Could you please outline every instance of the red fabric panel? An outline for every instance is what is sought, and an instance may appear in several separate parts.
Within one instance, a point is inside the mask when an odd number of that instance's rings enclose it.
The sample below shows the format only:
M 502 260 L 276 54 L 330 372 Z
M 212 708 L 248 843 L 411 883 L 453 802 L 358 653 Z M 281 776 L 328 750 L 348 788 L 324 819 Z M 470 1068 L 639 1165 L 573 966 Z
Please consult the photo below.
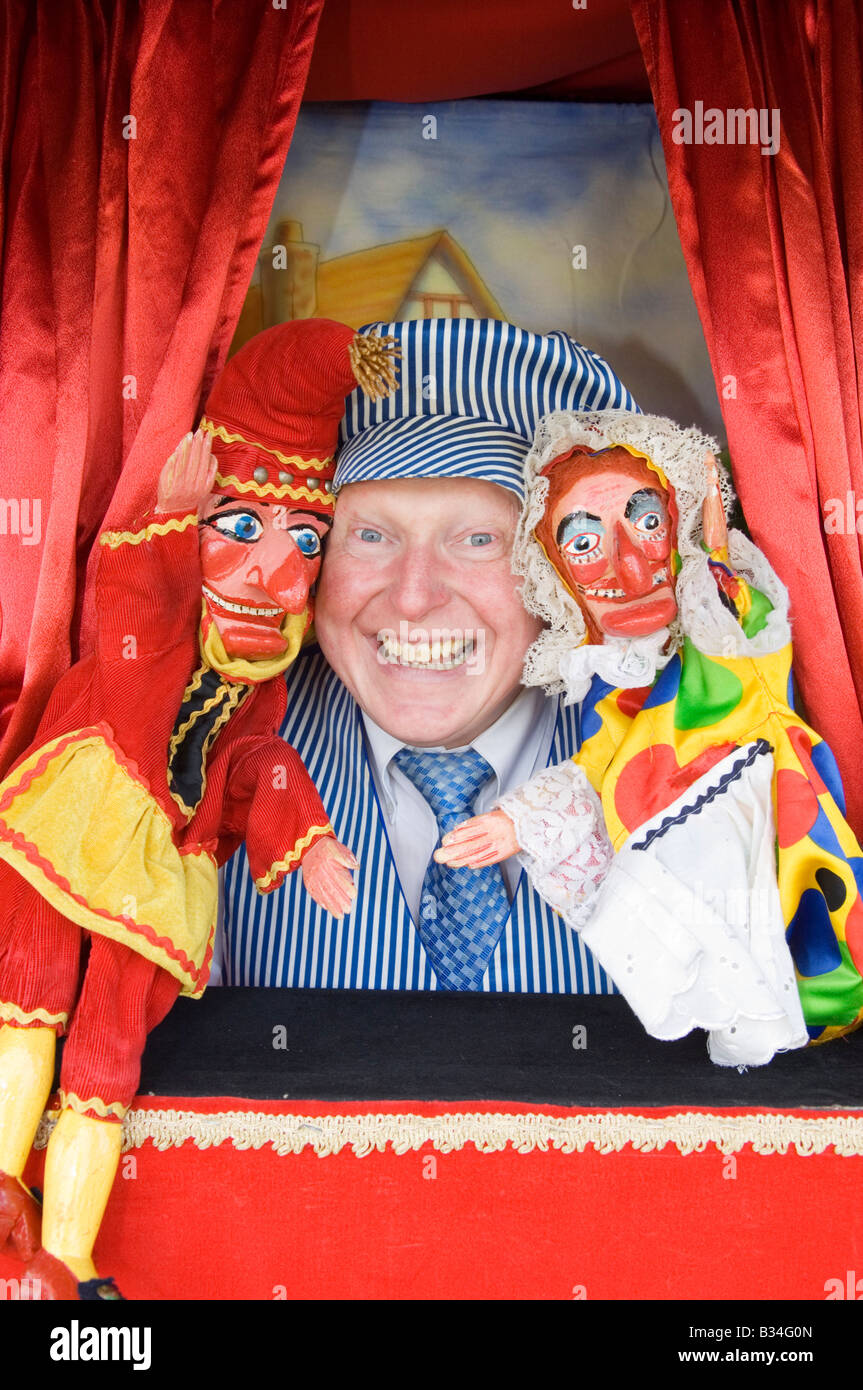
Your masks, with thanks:
M 63 1051 L 60 1085 L 65 1096 L 76 1096 L 79 1102 L 97 1100 L 107 1109 L 116 1103 L 126 1108 L 133 1102 L 140 1081 L 142 1056 L 148 1033 L 166 1017 L 179 993 L 180 981 L 124 944 L 96 934 L 92 936 L 86 971 Z M 97 1105 L 90 1111 L 96 1119 L 105 1113 Z
M 651 93 L 643 58 L 637 46 L 634 50 L 555 80 L 518 92 L 518 99 L 534 99 L 550 101 L 577 100 L 591 102 L 645 103 L 651 101 Z
M 307 100 L 436 101 L 518 91 L 577 75 L 587 78 L 581 99 L 588 99 L 595 86 L 603 95 L 622 84 L 637 88 L 628 99 L 649 100 L 649 91 L 627 0 L 590 0 L 579 10 L 568 0 L 499 0 L 492 4 L 465 4 L 463 0 L 435 0 L 434 5 L 405 4 L 403 0 L 327 0 L 309 74 Z
M 863 325 L 863 231 L 859 214 L 863 191 L 863 25 L 855 0 L 795 0 L 779 7 L 770 0 L 716 0 L 708 17 L 685 0 L 633 0 L 634 18 L 653 90 L 678 228 L 720 395 L 738 489 L 752 533 L 790 589 L 796 653 L 795 669 L 811 721 L 834 748 L 843 774 L 852 824 L 863 831 L 863 571 L 860 535 L 823 533 L 822 510 L 830 499 L 863 498 L 863 455 L 856 341 Z M 754 144 L 674 144 L 674 110 L 694 110 L 696 101 L 718 109 L 761 108 L 780 111 L 780 152 L 766 158 Z M 736 399 L 723 389 L 728 377 L 736 379 Z
M 3 13 L 7 82 L 1 117 L 3 234 L 0 298 L 0 471 L 4 498 L 40 500 L 41 543 L 26 545 L 23 534 L 1 536 L 3 629 L 0 638 L 2 760 L 4 767 L 27 745 L 52 687 L 73 656 L 87 557 L 103 519 L 122 522 L 145 508 L 163 460 L 194 421 L 196 408 L 226 357 L 284 163 L 303 89 L 322 0 L 289 0 L 278 10 L 269 0 L 183 0 L 100 0 L 96 3 L 7 0 Z M 81 649 L 92 643 L 92 609 L 86 607 Z
M 13 1003 L 25 1014 L 36 1014 L 37 1009 L 43 1011 L 41 1018 L 35 1017 L 28 1026 L 43 1026 L 45 1013 L 54 1018 L 58 1035 L 65 1031 L 65 1025 L 73 1009 L 79 985 L 82 932 L 75 924 L 67 920 L 22 878 L 15 887 L 14 907 L 5 903 L 0 924 L 0 1000 Z M 4 864 L 4 888 L 7 875 L 14 872 Z M 139 1075 L 133 1084 L 136 1091 Z
M 447 1155 L 426 1147 L 400 1155 L 389 1150 L 359 1158 L 348 1150 L 320 1159 L 311 1149 L 281 1158 L 270 1149 L 239 1151 L 231 1145 L 157 1151 L 150 1142 L 123 1160 L 96 1248 L 97 1265 L 132 1299 L 272 1299 L 280 1286 L 292 1299 L 571 1299 L 580 1285 L 589 1299 L 823 1299 L 825 1280 L 863 1269 L 855 1219 L 863 1166 L 860 1156 L 755 1154 L 748 1147 L 736 1155 L 736 1175 L 713 1145 L 687 1156 L 670 1147 L 657 1152 L 575 1153 L 548 1151 L 480 1153 L 471 1145 Z M 307 1115 L 407 1111 L 429 1115 L 457 1111 L 579 1113 L 557 1107 L 475 1102 L 463 1107 L 412 1103 L 321 1104 L 146 1099 L 147 1108 L 267 1110 Z M 0 1257 L 0 1278 L 20 1276 L 22 1267 Z M 38 1155 L 26 1176 L 38 1183 L 44 1158 Z M 424 1177 L 424 1161 L 436 1159 L 436 1177 Z

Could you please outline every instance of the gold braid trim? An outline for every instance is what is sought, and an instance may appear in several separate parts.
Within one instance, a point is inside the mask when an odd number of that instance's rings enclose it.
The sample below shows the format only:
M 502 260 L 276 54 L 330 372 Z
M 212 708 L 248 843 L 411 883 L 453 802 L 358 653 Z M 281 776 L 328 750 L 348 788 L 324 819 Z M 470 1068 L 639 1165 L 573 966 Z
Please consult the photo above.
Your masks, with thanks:
M 196 670 L 191 680 L 185 690 L 181 701 L 181 705 L 195 693 L 202 684 L 204 675 L 209 668 L 206 663 L 202 663 Z
M 370 399 L 377 400 L 389 395 L 395 388 L 398 382 L 396 359 L 402 355 L 396 339 L 393 335 L 382 336 L 378 334 L 364 335 L 357 334 L 347 348 L 352 368 L 359 385 Z
M 153 523 L 138 532 L 115 532 L 107 531 L 102 533 L 99 538 L 99 543 L 115 549 L 124 544 L 137 545 L 150 540 L 154 535 L 163 536 L 173 531 L 182 532 L 192 525 L 197 526 L 198 519 L 196 511 L 180 519 L 172 518 L 163 523 Z
M 224 699 L 224 706 L 207 735 L 201 750 L 202 766 L 202 786 L 200 799 L 195 807 L 187 806 L 180 793 L 174 789 L 173 767 L 169 760 L 167 777 L 170 794 L 185 815 L 192 817 L 205 796 L 207 784 L 207 755 L 218 733 L 228 720 L 233 712 L 249 693 L 248 688 L 235 685 L 228 686 L 223 681 L 214 695 L 197 711 L 186 720 L 178 733 L 172 737 L 169 747 L 169 755 L 172 756 L 185 733 L 197 720 Z
M 118 1102 L 107 1104 L 97 1097 L 82 1099 L 75 1093 L 61 1090 L 59 1093 L 61 1108 L 74 1110 L 82 1115 L 89 1111 L 94 1111 L 102 1117 L 107 1119 L 112 1117 L 123 1120 L 129 1109 Z
M 307 501 L 313 503 L 316 508 L 333 510 L 335 503 L 334 495 L 319 488 L 311 489 L 302 485 L 279 484 L 271 483 L 259 484 L 252 480 L 243 482 L 233 475 L 224 475 L 217 473 L 214 480 L 216 485 L 235 489 L 242 494 L 248 494 L 261 499 L 281 500 L 287 498 L 296 501 Z
M 863 1156 L 863 1116 L 825 1113 L 814 1118 L 762 1112 L 736 1116 L 719 1116 L 708 1113 L 686 1112 L 670 1116 L 594 1112 L 565 1117 L 536 1113 L 448 1113 L 431 1117 L 408 1113 L 372 1113 L 353 1115 L 282 1114 L 236 1111 L 203 1114 L 192 1111 L 130 1109 L 124 1123 L 124 1149 L 137 1149 L 149 1141 L 162 1151 L 191 1142 L 201 1150 L 229 1142 L 239 1149 L 272 1148 L 279 1155 L 297 1154 L 310 1147 L 321 1158 L 349 1149 L 357 1158 L 389 1149 L 399 1155 L 417 1151 L 427 1144 L 442 1153 L 452 1153 L 470 1144 L 483 1153 L 501 1152 L 509 1146 L 521 1154 L 552 1149 L 568 1154 L 584 1152 L 589 1146 L 602 1154 L 617 1153 L 629 1146 L 638 1153 L 653 1153 L 670 1145 L 684 1156 L 702 1152 L 711 1144 L 722 1154 L 739 1153 L 748 1143 L 757 1155 L 785 1154 L 792 1150 L 802 1157 L 822 1154 L 832 1147 L 839 1157 Z M 43 1116 L 34 1146 L 45 1148 L 57 1117 Z
M 295 467 L 301 471 L 307 469 L 321 471 L 327 468 L 333 461 L 333 455 L 320 459 L 315 458 L 307 459 L 296 454 L 288 455 L 281 452 L 256 440 L 249 439 L 239 433 L 229 433 L 224 426 L 215 424 L 206 417 L 202 417 L 199 427 L 215 438 L 221 439 L 226 443 L 240 442 L 250 447 L 272 455 L 288 468 Z
M 249 694 L 249 688 L 236 685 L 231 685 L 225 706 L 214 723 L 205 740 L 202 750 L 203 765 L 202 770 L 202 789 L 201 800 L 203 800 L 207 785 L 207 756 L 218 733 L 238 706 Z
M 64 1012 L 53 1014 L 43 1009 L 38 1008 L 30 1012 L 23 1011 L 18 1005 L 11 1002 L 0 1001 L 0 1020 L 24 1026 L 34 1023 L 40 1023 L 50 1027 L 60 1026 L 64 1028 L 68 1021 L 68 1013 Z
M 223 681 L 214 695 L 207 700 L 199 709 L 193 711 L 177 732 L 172 737 L 169 744 L 169 758 L 173 756 L 188 730 L 202 717 L 217 705 L 223 701 L 228 691 L 228 686 Z M 198 675 L 203 673 L 203 666 L 196 675 L 195 679 L 184 694 L 182 704 L 187 700 L 201 682 L 197 679 Z
M 303 852 L 309 845 L 313 838 L 326 834 L 334 834 L 333 829 L 329 822 L 324 825 L 312 826 L 307 833 L 296 842 L 294 847 L 287 856 L 272 865 L 266 874 L 254 881 L 259 892 L 264 892 L 281 872 L 295 864 Z

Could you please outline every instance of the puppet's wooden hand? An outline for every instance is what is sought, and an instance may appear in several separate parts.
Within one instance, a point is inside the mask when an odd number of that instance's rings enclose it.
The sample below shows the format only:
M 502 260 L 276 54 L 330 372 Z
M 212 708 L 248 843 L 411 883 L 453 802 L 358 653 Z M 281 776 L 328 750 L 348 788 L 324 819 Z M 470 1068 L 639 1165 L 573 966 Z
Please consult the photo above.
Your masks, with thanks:
M 705 456 L 705 466 L 707 481 L 707 490 L 702 513 L 702 531 L 705 544 L 710 552 L 726 548 L 728 540 L 725 513 L 719 483 L 717 463 L 712 453 L 708 452 Z
M 471 819 L 444 836 L 440 847 L 434 852 L 434 859 L 439 863 L 455 868 L 467 867 L 476 868 L 498 863 L 519 851 L 514 824 L 509 816 L 500 809 Z
M 353 854 L 335 838 L 329 835 L 318 840 L 305 854 L 302 861 L 302 872 L 304 886 L 313 899 L 336 918 L 340 918 L 350 911 L 356 890 L 351 870 L 359 867 L 358 862 Z
M 212 440 L 210 434 L 199 429 L 194 435 L 190 433 L 183 439 L 164 465 L 159 478 L 156 511 L 160 513 L 198 510 L 212 491 L 218 462 L 211 455 Z

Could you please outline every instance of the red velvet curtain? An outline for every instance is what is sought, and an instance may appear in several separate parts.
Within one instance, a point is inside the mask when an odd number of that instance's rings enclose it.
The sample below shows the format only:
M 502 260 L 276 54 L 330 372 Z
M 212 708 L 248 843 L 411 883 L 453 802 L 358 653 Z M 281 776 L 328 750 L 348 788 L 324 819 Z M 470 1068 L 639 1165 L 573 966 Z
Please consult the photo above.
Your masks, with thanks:
M 564 98 L 577 91 L 582 99 L 650 100 L 650 94 L 627 0 L 541 0 L 437 0 L 423 4 L 418 0 L 326 0 L 308 79 L 306 100 L 418 102 L 469 98 L 491 94 Z
M 147 503 L 163 460 L 193 422 L 200 399 L 225 359 L 280 178 L 305 82 L 323 0 L 102 0 L 0 0 L 0 37 L 5 71 L 0 111 L 0 493 L 0 556 L 2 623 L 0 634 L 0 766 L 5 767 L 28 742 L 53 686 L 75 656 L 87 560 L 102 522 L 127 521 Z M 86 651 L 92 620 L 85 607 L 79 646 Z
M 863 35 L 859 5 L 851 0 L 714 0 L 709 7 L 686 0 L 633 0 L 633 18 L 647 66 L 664 146 L 672 203 L 720 395 L 738 490 L 755 540 L 768 555 L 791 592 L 797 675 L 810 719 L 835 750 L 843 774 L 851 822 L 863 832 L 863 567 L 858 526 L 863 530 L 863 450 L 861 444 L 860 362 L 855 347 L 863 328 Z M 779 149 L 765 156 L 759 143 L 674 143 L 686 130 L 676 111 L 690 111 L 697 135 L 699 102 L 706 123 L 708 109 L 778 112 Z

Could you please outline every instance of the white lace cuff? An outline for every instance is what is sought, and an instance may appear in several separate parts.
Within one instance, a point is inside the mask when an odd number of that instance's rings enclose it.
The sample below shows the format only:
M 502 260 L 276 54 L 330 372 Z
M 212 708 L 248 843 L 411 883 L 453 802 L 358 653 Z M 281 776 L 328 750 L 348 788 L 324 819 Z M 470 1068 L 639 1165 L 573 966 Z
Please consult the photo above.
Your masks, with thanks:
M 517 856 L 534 889 L 577 931 L 591 913 L 596 892 L 614 858 L 600 803 L 581 768 L 571 760 L 544 770 L 514 792 L 500 798 L 496 804 L 513 822 L 521 852 Z

